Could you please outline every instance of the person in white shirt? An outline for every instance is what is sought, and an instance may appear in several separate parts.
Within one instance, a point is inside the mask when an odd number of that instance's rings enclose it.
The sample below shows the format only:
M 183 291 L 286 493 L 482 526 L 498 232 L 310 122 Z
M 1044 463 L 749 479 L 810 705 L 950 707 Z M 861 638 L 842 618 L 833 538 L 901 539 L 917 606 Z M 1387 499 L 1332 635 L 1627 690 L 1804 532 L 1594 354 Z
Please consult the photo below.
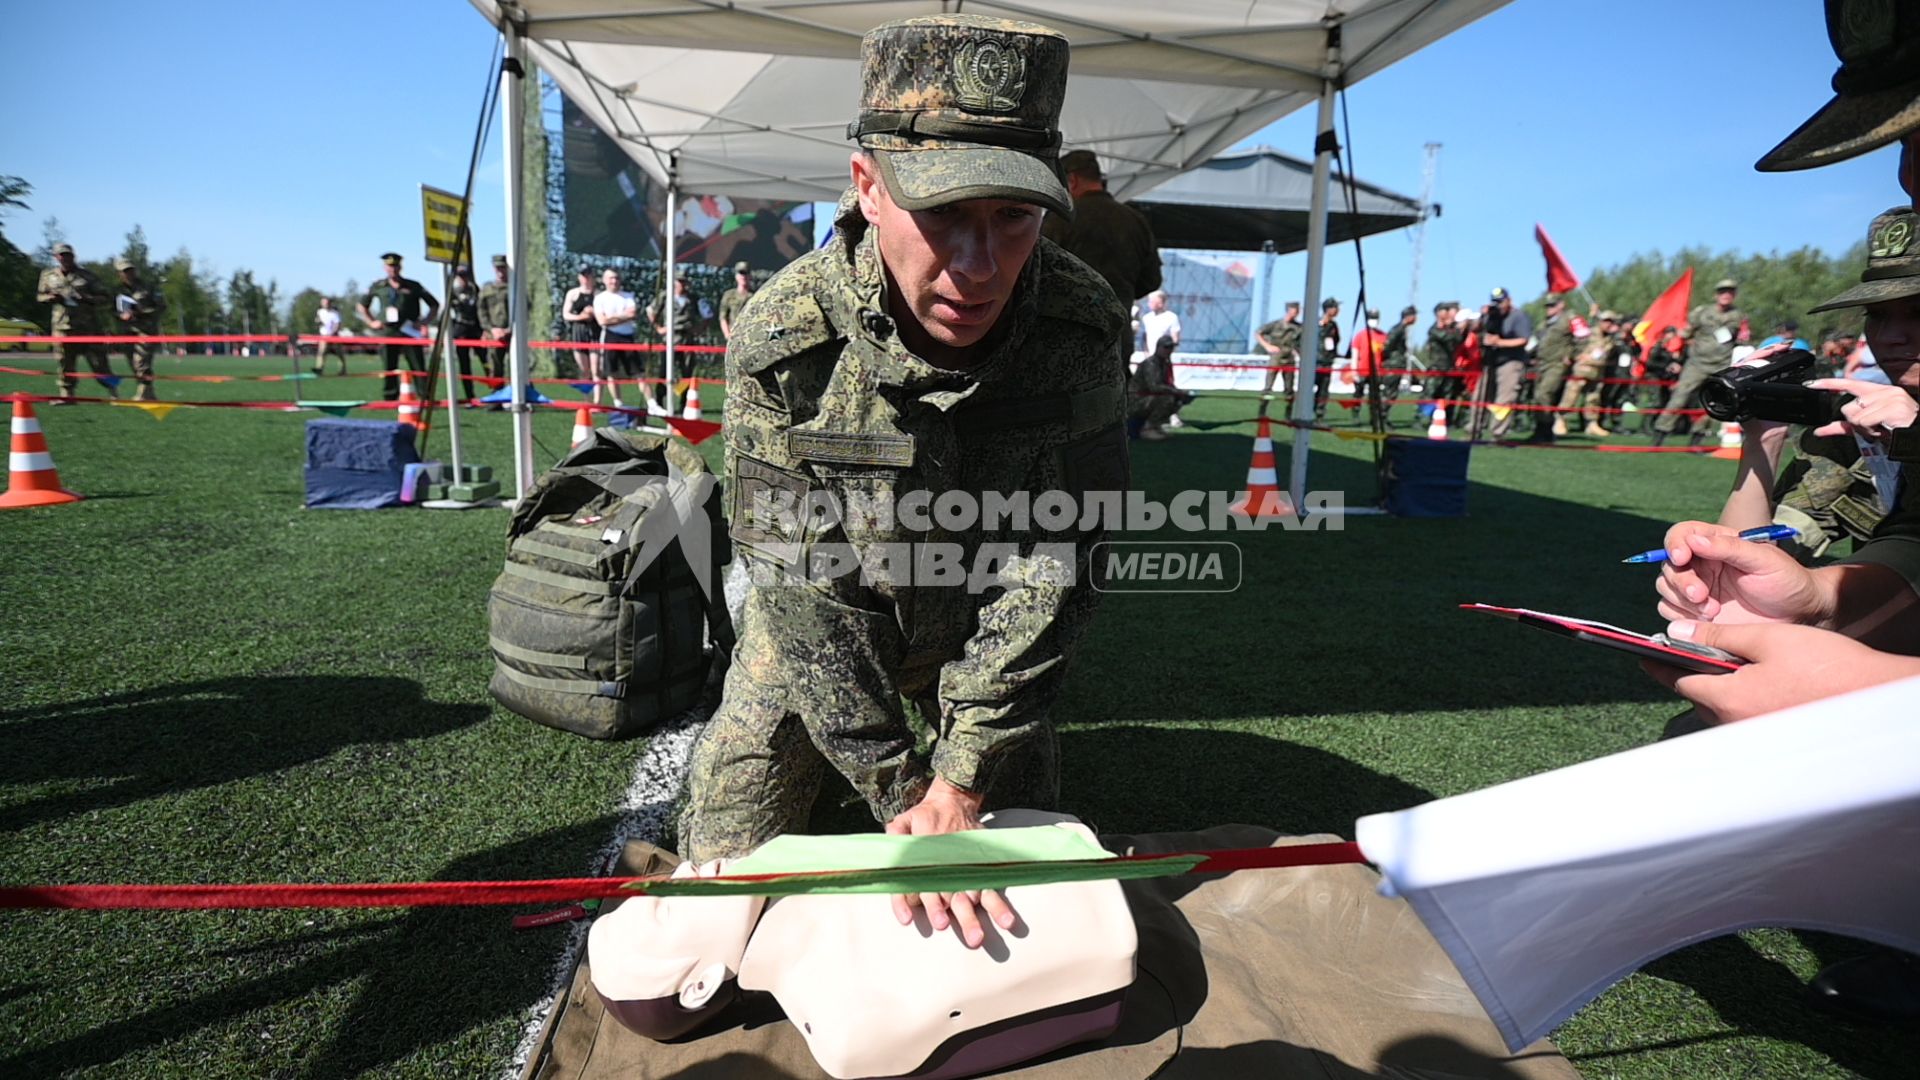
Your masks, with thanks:
M 1148 294 L 1148 310 L 1140 314 L 1139 319 L 1145 342 L 1151 347 L 1163 337 L 1171 337 L 1177 347 L 1181 341 L 1181 326 L 1178 314 L 1167 307 L 1167 297 L 1164 291 L 1157 290 Z
M 317 333 L 323 337 L 333 337 L 339 335 L 342 319 L 340 313 L 334 308 L 332 298 L 322 297 L 319 302 L 320 307 L 316 314 Z M 318 375 L 323 374 L 330 343 L 321 340 L 317 346 L 313 374 Z M 345 350 L 337 350 L 342 375 L 347 374 L 347 362 Z
M 618 271 L 609 267 L 602 275 L 602 291 L 595 295 L 592 306 L 595 320 L 601 328 L 602 344 L 629 345 L 635 342 L 637 305 L 633 292 L 623 289 Z M 642 366 L 638 352 L 627 349 L 606 350 L 600 367 L 608 373 L 614 406 L 622 406 L 617 379 L 622 375 L 633 375 L 642 398 L 647 397 L 647 391 L 640 379 Z

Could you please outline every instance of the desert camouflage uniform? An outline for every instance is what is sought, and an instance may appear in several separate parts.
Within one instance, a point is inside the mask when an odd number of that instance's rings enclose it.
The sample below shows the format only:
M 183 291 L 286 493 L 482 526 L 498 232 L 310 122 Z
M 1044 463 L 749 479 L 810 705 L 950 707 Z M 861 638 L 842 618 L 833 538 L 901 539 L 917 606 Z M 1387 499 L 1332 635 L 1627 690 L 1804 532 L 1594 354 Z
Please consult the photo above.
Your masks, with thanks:
M 840 201 L 834 242 L 790 265 L 767 283 L 743 313 L 728 352 L 725 410 L 732 535 L 756 580 L 747 597 L 723 703 L 695 747 L 681 849 L 697 860 L 740 854 L 779 834 L 803 828 L 828 765 L 840 771 L 882 823 L 915 805 L 936 775 L 999 806 L 1048 807 L 1057 801 L 1056 737 L 1048 712 L 1097 603 L 1087 564 L 1095 532 L 1023 530 L 920 531 L 858 515 L 818 528 L 753 512 L 763 498 L 802 498 L 809 491 L 884 500 L 888 507 L 910 492 L 1120 492 L 1126 488 L 1124 313 L 1104 279 L 1048 241 L 1039 242 L 1003 317 L 997 346 L 966 373 L 936 369 L 904 348 L 888 316 L 877 246 L 851 190 Z M 762 582 L 769 571 L 806 565 L 822 544 L 850 544 L 867 562 L 887 543 L 957 542 L 967 570 L 985 543 L 1018 544 L 994 589 L 862 581 L 860 572 L 816 584 Z M 904 697 L 934 729 L 931 747 L 921 748 L 903 713 Z
M 1562 414 L 1575 413 L 1590 427 L 1600 424 L 1600 403 L 1604 386 L 1602 382 L 1617 345 L 1618 333 L 1608 333 L 1596 326 L 1587 340 L 1581 344 L 1568 381 L 1561 393 L 1558 406 Z
M 56 266 L 43 271 L 38 282 L 37 300 L 51 305 L 51 334 L 56 339 L 54 349 L 59 372 L 58 382 L 61 396 L 73 396 L 76 382 L 74 374 L 76 354 L 85 356 L 92 371 L 99 375 L 109 375 L 111 371 L 105 346 L 97 344 L 68 346 L 56 340 L 67 335 L 99 335 L 103 333 L 99 313 L 100 306 L 110 300 L 110 295 L 91 272 L 78 264 L 70 274 Z

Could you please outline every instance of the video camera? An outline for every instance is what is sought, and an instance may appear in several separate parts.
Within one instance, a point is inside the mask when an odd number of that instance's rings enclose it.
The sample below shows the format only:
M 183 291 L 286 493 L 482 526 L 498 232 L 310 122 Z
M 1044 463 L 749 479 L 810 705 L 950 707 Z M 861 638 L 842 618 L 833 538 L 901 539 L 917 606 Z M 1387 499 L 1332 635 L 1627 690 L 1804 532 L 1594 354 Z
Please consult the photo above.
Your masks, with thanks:
M 1841 408 L 1852 396 L 1807 388 L 1803 383 L 1815 375 L 1816 356 L 1807 350 L 1791 349 L 1761 363 L 1748 366 L 1735 366 L 1706 378 L 1700 389 L 1701 404 L 1712 418 L 1725 422 L 1742 422 L 1757 419 L 1818 427 L 1841 419 Z

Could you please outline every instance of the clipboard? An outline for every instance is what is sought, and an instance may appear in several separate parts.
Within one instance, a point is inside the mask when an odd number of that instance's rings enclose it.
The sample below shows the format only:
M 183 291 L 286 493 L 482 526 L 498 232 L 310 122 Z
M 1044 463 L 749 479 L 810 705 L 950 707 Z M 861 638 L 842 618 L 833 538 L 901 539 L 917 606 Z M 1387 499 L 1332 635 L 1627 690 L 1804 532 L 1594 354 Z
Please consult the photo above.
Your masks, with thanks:
M 1460 605 L 1462 610 L 1483 612 L 1573 639 L 1598 645 L 1700 674 L 1724 674 L 1737 670 L 1749 661 L 1710 646 L 1674 640 L 1663 634 L 1647 635 L 1599 622 L 1526 609 L 1474 603 Z

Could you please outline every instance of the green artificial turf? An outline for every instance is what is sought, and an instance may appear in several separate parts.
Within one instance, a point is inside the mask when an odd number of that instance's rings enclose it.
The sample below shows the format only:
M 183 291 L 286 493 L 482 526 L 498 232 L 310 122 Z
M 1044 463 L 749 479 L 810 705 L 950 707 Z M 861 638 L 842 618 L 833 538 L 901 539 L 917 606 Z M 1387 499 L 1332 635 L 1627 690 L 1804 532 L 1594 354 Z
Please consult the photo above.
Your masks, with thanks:
M 52 452 L 79 505 L 0 514 L 0 870 L 5 883 L 414 880 L 570 876 L 594 871 L 644 740 L 596 743 L 524 722 L 490 702 L 483 599 L 503 557 L 503 512 L 301 510 L 302 413 L 180 409 L 160 423 L 134 408 L 41 408 Z M 1291 832 L 1351 835 L 1353 819 L 1621 750 L 1653 739 L 1677 706 L 1628 659 L 1454 609 L 1464 601 L 1520 604 L 1654 629 L 1649 572 L 1617 561 L 1657 542 L 1665 522 L 1717 509 L 1731 466 L 1693 457 L 1478 449 L 1465 519 L 1351 518 L 1340 531 L 1238 533 L 1246 580 L 1233 594 L 1110 594 L 1060 704 L 1066 806 L 1100 828 L 1133 833 L 1245 820 Z M 408 911 L 0 912 L 0 1076 L 496 1076 L 505 1068 L 529 1010 L 546 992 L 565 931 L 510 931 L 506 909 L 424 909 Z M 1855 1030 L 1804 1013 L 1793 994 L 1820 964 L 1861 949 L 1837 939 L 1770 931 L 1704 943 L 1628 979 L 1558 1031 L 1560 1045 L 1589 1077 L 1900 1076 L 1920 1049 L 1915 1036 Z M 1194 425 L 1163 444 L 1135 444 L 1134 482 L 1162 499 L 1184 488 L 1238 490 L 1247 470 L 1251 399 L 1210 396 L 1187 411 Z M 1363 504 L 1374 489 L 1369 444 L 1316 436 L 1313 481 Z M 468 457 L 511 477 L 509 417 L 466 412 Z M 286 400 L 288 384 L 162 382 L 163 395 L 190 400 Z M 168 359 L 162 373 L 279 372 L 286 360 Z M 300 384 L 311 399 L 377 398 L 377 380 L 329 378 Z M 537 414 L 543 467 L 565 448 L 573 415 L 557 408 Z M 49 389 L 52 381 L 0 374 L 0 392 Z M 855 828 L 861 814 L 828 806 L 822 821 Z M 0 363 L 45 368 L 43 356 Z

